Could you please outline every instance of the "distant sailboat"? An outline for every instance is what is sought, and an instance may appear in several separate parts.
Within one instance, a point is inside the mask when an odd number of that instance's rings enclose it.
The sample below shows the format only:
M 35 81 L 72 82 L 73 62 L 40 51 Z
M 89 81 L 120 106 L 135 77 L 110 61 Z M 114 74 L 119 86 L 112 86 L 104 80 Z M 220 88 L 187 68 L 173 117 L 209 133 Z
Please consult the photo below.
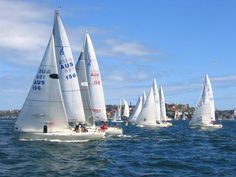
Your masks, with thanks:
M 150 127 L 155 126 L 155 127 L 157 126 L 156 119 L 156 114 L 157 116 L 155 102 L 153 91 L 153 87 L 151 87 L 151 88 L 148 95 L 145 103 L 136 121 L 136 123 L 137 125 L 142 127 L 143 126 L 152 126 Z
M 122 103 L 123 101 L 124 107 L 122 117 L 130 118 L 129 117 L 129 106 L 127 102 L 123 97 L 122 99 Z
M 59 74 L 61 89 L 65 107 L 66 111 L 69 121 L 70 122 L 76 123 L 77 122 L 84 123 L 86 122 L 85 117 L 81 95 L 80 89 L 76 72 L 73 58 L 69 42 L 67 36 L 67 35 L 60 17 L 58 11 L 56 11 L 54 21 L 53 32 L 55 44 L 56 59 L 59 72 Z
M 166 112 L 165 99 L 163 89 L 161 85 L 159 90 L 160 102 L 160 115 L 161 121 L 169 126 L 172 126 L 172 123 L 171 122 L 167 122 L 169 118 L 167 117 Z
M 58 70 L 56 60 L 54 40 L 53 34 L 50 39 L 43 58 L 40 65 L 37 73 L 34 80 L 24 104 L 15 124 L 15 130 L 21 138 L 25 139 L 36 140 L 42 139 L 45 140 L 84 140 L 99 139 L 105 135 L 101 132 L 96 131 L 90 132 L 77 133 L 70 128 L 68 122 L 68 117 L 63 99 L 60 82 L 60 75 L 61 70 Z
M 189 125 L 192 127 L 205 127 L 218 128 L 222 128 L 222 125 L 220 124 L 216 124 L 215 121 L 215 113 L 214 100 L 213 93 L 210 81 L 208 75 L 206 75 L 205 78 L 204 86 L 202 91 L 200 99 L 195 109 L 192 119 L 190 120 Z
M 117 106 L 117 109 L 114 114 L 112 120 L 112 122 L 123 122 L 121 119 L 121 113 L 120 106 Z
M 136 120 L 140 113 L 142 109 L 142 99 L 144 99 L 140 96 L 138 99 L 138 100 L 134 108 L 133 114 L 132 114 L 130 119 L 129 122 L 134 123 L 136 122 Z

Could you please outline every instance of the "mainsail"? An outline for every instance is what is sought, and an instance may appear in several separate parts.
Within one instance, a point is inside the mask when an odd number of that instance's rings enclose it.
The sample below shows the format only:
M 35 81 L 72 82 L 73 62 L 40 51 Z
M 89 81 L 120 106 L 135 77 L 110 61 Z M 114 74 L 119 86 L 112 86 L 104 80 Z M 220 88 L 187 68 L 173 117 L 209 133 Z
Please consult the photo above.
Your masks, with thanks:
M 157 113 L 156 116 L 156 120 L 157 122 L 161 122 L 160 113 L 160 103 L 159 92 L 158 91 L 156 79 L 154 77 L 153 82 L 153 86 L 152 84 L 153 89 L 154 99 L 155 99 L 156 113 Z
M 91 39 L 87 31 L 85 37 L 84 49 L 84 53 L 86 65 L 87 78 L 89 91 L 90 99 L 90 104 L 92 112 L 93 117 L 95 121 L 107 121 L 105 102 L 104 96 L 103 87 L 101 76 L 95 52 Z
M 46 123 L 48 126 L 50 131 L 60 131 L 68 128 L 67 117 L 65 111 L 61 93 L 60 84 L 58 77 L 58 73 L 56 61 L 55 50 L 53 34 L 50 39 L 44 55 L 43 57 L 37 73 L 34 80 L 27 97 L 15 125 L 17 131 L 32 132 L 42 132 L 43 127 Z
M 134 109 L 133 113 L 131 117 L 130 122 L 134 122 L 132 123 L 136 122 L 136 120 L 140 113 L 142 109 L 142 97 L 141 96 L 139 97 Z
M 90 101 L 89 91 L 87 77 L 86 70 L 86 66 L 84 54 L 84 51 L 81 51 L 78 61 L 76 65 L 76 70 L 78 77 L 78 79 L 80 87 L 81 93 L 84 109 L 85 114 L 86 122 L 92 125 L 94 122 L 91 110 Z
M 164 94 L 162 86 L 161 86 L 159 90 L 160 100 L 160 114 L 161 120 L 165 122 L 166 120 L 167 122 L 166 110 L 165 101 Z
M 86 122 L 84 112 L 80 89 L 76 72 L 73 58 L 67 35 L 60 17 L 58 11 L 56 11 L 55 14 L 53 30 L 55 45 L 57 64 L 59 72 L 60 84 L 67 116 L 70 122 L 79 122 L 83 123 Z
M 123 112 L 122 117 L 129 117 L 129 106 L 127 102 L 123 97 L 122 99 L 123 104 L 124 102 L 124 108 Z

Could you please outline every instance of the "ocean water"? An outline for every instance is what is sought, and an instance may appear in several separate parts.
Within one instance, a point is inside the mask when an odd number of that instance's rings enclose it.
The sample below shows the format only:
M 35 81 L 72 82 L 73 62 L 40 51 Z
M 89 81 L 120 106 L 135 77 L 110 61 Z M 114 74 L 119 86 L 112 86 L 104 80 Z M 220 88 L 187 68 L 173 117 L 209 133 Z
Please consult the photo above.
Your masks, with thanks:
M 18 177 L 65 176 L 84 176 L 88 177 L 99 176 L 117 176 L 144 176 L 191 177 L 202 176 L 206 177 L 227 176 L 236 176 L 236 122 L 232 121 L 226 121 L 222 122 L 225 128 L 217 130 L 205 130 L 189 129 L 187 121 L 173 121 L 173 127 L 167 128 L 143 128 L 132 126 L 123 126 L 125 135 L 121 137 L 110 137 L 99 141 L 79 142 L 56 142 L 34 141 L 20 141 L 16 139 L 13 132 L 13 128 L 15 120 L 0 120 L 0 176 Z

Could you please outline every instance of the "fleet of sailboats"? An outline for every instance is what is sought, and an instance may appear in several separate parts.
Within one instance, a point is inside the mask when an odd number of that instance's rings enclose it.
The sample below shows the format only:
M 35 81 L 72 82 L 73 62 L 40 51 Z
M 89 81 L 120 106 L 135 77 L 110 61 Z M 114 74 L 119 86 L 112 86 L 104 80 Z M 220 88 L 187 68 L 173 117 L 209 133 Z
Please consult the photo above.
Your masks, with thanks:
M 55 11 L 53 31 L 38 70 L 21 111 L 15 124 L 15 130 L 25 138 L 53 139 L 72 140 L 91 140 L 103 138 L 105 134 L 110 135 L 122 135 L 122 129 L 117 127 L 108 127 L 105 131 L 101 131 L 100 127 L 96 126 L 96 122 L 108 122 L 107 116 L 105 100 L 101 75 L 94 47 L 90 36 L 88 32 L 85 33 L 84 44 L 76 65 L 75 65 L 68 38 L 63 24 L 58 11 Z M 112 119 L 113 122 L 123 122 L 122 118 L 128 119 L 131 123 L 141 127 L 167 127 L 172 126 L 166 114 L 165 98 L 162 86 L 158 89 L 157 82 L 154 77 L 152 85 L 149 90 L 147 97 L 144 91 L 143 95 L 139 97 L 131 115 L 129 106 L 126 100 L 122 98 Z M 199 102 L 196 107 L 192 118 L 188 124 L 192 127 L 206 127 L 221 128 L 223 125 L 215 123 L 215 113 L 213 93 L 208 75 L 206 75 L 204 85 Z M 72 127 L 79 124 L 87 125 L 87 131 L 74 131 Z

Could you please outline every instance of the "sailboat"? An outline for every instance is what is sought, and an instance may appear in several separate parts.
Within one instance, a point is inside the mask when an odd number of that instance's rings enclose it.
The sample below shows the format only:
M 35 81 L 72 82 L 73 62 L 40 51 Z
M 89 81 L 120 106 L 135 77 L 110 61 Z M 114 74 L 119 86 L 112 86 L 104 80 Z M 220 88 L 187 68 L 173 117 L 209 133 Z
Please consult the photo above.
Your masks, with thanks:
M 166 114 L 166 110 L 165 101 L 164 94 L 162 86 L 161 85 L 159 89 L 160 103 L 160 117 L 162 122 L 168 126 L 172 126 L 172 123 L 167 121 L 169 120 L 169 119 Z
M 15 124 L 15 130 L 20 139 L 41 140 L 93 140 L 103 138 L 104 133 L 99 131 L 78 133 L 72 130 L 69 126 L 68 122 L 68 118 L 63 99 L 62 92 L 60 84 L 60 70 L 57 68 L 55 51 L 54 36 L 52 35 L 50 39 L 44 55 L 34 80 L 24 104 Z
M 122 100 L 124 107 L 122 117 L 127 118 L 129 118 L 129 106 L 127 102 L 123 97 Z
M 136 122 L 136 120 L 140 113 L 142 109 L 143 99 L 141 96 L 138 98 L 138 100 L 134 108 L 133 114 L 132 114 L 130 119 L 129 122 L 134 123 Z
M 114 114 L 112 118 L 112 122 L 123 122 L 121 119 L 121 111 L 120 106 L 117 106 L 117 109 Z
M 99 121 L 106 122 L 107 120 L 106 110 L 104 94 L 103 90 L 103 86 L 99 67 L 96 56 L 92 41 L 88 32 L 87 31 L 85 35 L 84 48 L 85 69 L 84 71 L 86 71 L 87 81 L 88 86 L 89 102 L 90 109 L 92 114 L 92 118 L 95 124 L 95 121 Z M 107 131 L 106 129 L 106 134 L 111 135 L 119 135 L 123 133 L 122 129 L 115 127 L 108 127 Z
M 196 107 L 192 118 L 189 123 L 190 127 L 210 128 L 221 128 L 224 127 L 220 124 L 216 124 L 215 113 L 214 100 L 213 93 L 210 81 L 208 75 L 206 75 L 205 78 L 204 86 L 202 91 L 200 99 Z
M 163 122 L 161 118 L 160 105 L 160 98 L 158 90 L 157 85 L 156 79 L 154 77 L 152 86 L 153 90 L 154 98 L 155 102 L 156 116 L 156 122 L 158 127 L 168 127 L 168 125 L 164 122 Z
M 145 126 L 151 127 L 155 127 L 157 126 L 156 119 L 157 112 L 155 104 L 154 94 L 153 92 L 153 88 L 152 86 L 149 92 L 145 103 L 136 121 L 137 126 L 142 127 L 147 127 Z

